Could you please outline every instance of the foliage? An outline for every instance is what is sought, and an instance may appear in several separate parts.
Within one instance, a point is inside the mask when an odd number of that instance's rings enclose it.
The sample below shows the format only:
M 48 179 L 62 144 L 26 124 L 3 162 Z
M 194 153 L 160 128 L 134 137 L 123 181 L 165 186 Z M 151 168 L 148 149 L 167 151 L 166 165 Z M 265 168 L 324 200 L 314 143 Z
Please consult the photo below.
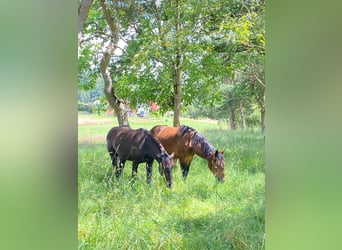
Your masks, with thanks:
M 224 122 L 228 124 L 229 124 L 229 116 L 227 115 L 227 111 L 231 108 L 227 105 L 223 105 L 219 107 L 215 108 L 211 107 L 207 105 L 202 105 L 194 104 L 190 106 L 189 106 L 184 113 L 185 116 L 188 117 L 195 119 L 204 118 L 208 118 L 217 120 L 220 122 Z M 252 129 L 253 129 L 259 126 L 260 122 L 260 115 L 259 115 L 257 107 L 253 105 L 249 106 L 244 110 L 246 114 L 246 120 L 245 120 L 247 128 Z M 240 117 L 238 115 L 237 120 L 237 122 L 240 123 L 242 122 Z M 228 103 L 230 99 L 225 103 Z
M 85 90 L 84 86 L 79 86 L 78 91 L 78 110 L 81 111 L 86 111 L 90 113 L 102 114 L 103 113 L 107 110 L 108 105 L 103 94 L 103 80 L 99 78 L 98 78 L 92 89 L 88 90 Z
M 265 78 L 264 74 L 265 40 L 265 2 L 261 0 L 244 1 L 246 0 L 229 1 L 207 0 L 198 2 L 194 0 L 184 1 L 143 1 L 126 0 L 122 1 L 105 1 L 111 8 L 114 20 L 118 22 L 120 43 L 110 63 L 112 80 L 115 84 L 115 92 L 121 99 L 128 100 L 134 108 L 143 103 L 157 102 L 163 113 L 173 108 L 174 102 L 174 73 L 177 57 L 181 55 L 184 60 L 182 66 L 183 76 L 182 105 L 184 110 L 191 104 L 198 114 L 202 110 L 208 110 L 217 118 L 228 119 L 232 113 L 244 109 L 248 120 L 256 108 L 261 111 L 265 109 Z M 99 74 L 98 65 L 102 52 L 101 48 L 111 37 L 98 2 L 95 1 L 89 13 L 84 32 L 85 41 L 79 48 L 79 84 L 81 88 L 88 90 L 94 88 Z M 177 31 L 176 27 L 178 9 L 180 11 L 181 32 Z
M 91 89 L 87 90 L 84 89 L 84 86 L 79 86 L 78 91 L 78 100 L 81 102 L 88 103 L 92 103 L 97 100 L 101 100 L 104 98 L 103 89 L 103 80 L 100 78 L 98 78 L 93 85 L 94 85 Z
M 135 37 L 135 39 L 128 42 L 127 49 L 121 64 L 115 68 L 122 73 L 118 77 L 119 90 L 125 96 L 129 96 L 133 104 L 141 102 L 149 102 L 156 101 L 163 112 L 173 108 L 173 100 L 174 96 L 173 85 L 174 70 L 178 53 L 185 58 L 182 67 L 184 73 L 184 77 L 182 99 L 182 103 L 185 108 L 195 100 L 205 103 L 211 103 L 220 98 L 220 94 L 217 90 L 218 83 L 212 75 L 213 71 L 208 70 L 204 65 L 212 65 L 214 61 L 214 55 L 210 54 L 211 49 L 209 45 L 200 40 L 201 26 L 197 24 L 196 16 L 200 15 L 201 8 L 192 8 L 199 3 L 191 2 L 181 2 L 181 22 L 182 28 L 181 33 L 178 34 L 175 28 L 176 18 L 176 12 L 175 2 L 171 1 L 163 1 L 160 5 L 153 8 L 147 9 L 147 17 L 141 21 L 139 28 L 140 32 Z M 121 71 L 117 68 L 120 67 Z
M 226 70 L 224 84 L 220 87 L 225 100 L 217 106 L 217 116 L 223 118 L 238 110 L 244 109 L 245 113 L 254 114 L 253 110 L 256 106 L 260 109 L 265 108 L 265 78 L 264 74 L 265 38 L 264 5 L 263 1 L 235 1 L 229 13 L 229 18 L 223 19 L 216 26 L 215 32 L 220 31 L 221 38 L 217 39 L 215 50 L 225 61 L 225 66 Z
M 97 59 L 97 55 L 96 48 L 99 46 L 95 46 L 90 44 L 86 44 L 80 49 L 78 57 L 78 88 L 87 91 L 89 91 L 96 87 L 95 86 L 98 78 L 99 78 L 99 71 L 98 67 L 95 63 Z
M 264 141 L 262 136 L 256 131 L 232 131 L 221 125 L 210 122 L 191 120 L 187 120 L 187 124 L 194 127 L 214 145 L 220 149 L 225 148 L 227 182 L 219 184 L 208 169 L 206 162 L 199 157 L 195 157 L 187 180 L 182 182 L 179 166 L 174 169 L 174 186 L 171 190 L 167 189 L 154 163 L 153 181 L 150 185 L 145 182 L 146 175 L 144 164 L 140 165 L 135 183 L 130 183 L 131 162 L 127 162 L 123 175 L 119 180 L 115 179 L 108 154 L 106 149 L 103 135 L 109 130 L 113 123 L 113 119 L 104 117 L 94 118 L 94 116 L 84 115 L 85 120 L 93 119 L 91 125 L 80 125 L 79 130 L 79 159 L 78 186 L 79 194 L 78 239 L 79 249 L 264 249 L 265 225 L 265 182 Z M 146 121 L 142 119 L 134 118 L 131 124 L 134 128 L 143 127 L 150 129 L 153 125 L 165 122 L 158 120 Z

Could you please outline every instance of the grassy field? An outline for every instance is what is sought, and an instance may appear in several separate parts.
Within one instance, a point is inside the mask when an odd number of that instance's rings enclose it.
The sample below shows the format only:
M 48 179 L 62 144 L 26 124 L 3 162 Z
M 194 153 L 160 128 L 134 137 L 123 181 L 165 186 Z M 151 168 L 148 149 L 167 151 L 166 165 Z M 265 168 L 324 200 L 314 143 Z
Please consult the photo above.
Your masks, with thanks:
M 130 182 L 131 162 L 128 161 L 120 179 L 114 178 L 110 159 L 106 149 L 105 136 L 109 129 L 118 124 L 113 117 L 79 114 L 78 194 L 78 231 L 79 249 L 264 249 L 265 211 L 265 195 L 264 140 L 259 131 L 230 131 L 226 125 L 210 120 L 199 120 L 181 119 L 182 123 L 193 127 L 209 140 L 214 147 L 220 149 L 225 148 L 226 170 L 227 181 L 223 183 L 217 182 L 207 166 L 207 162 L 197 156 L 193 160 L 187 180 L 183 181 L 178 163 L 173 172 L 174 182 L 172 189 L 168 189 L 158 171 L 156 162 L 153 168 L 154 172 L 151 185 L 146 183 L 146 171 L 144 163 L 139 165 L 137 179 L 134 183 Z M 172 124 L 172 119 L 154 119 L 130 118 L 130 123 L 133 128 L 143 127 L 148 129 L 157 124 Z

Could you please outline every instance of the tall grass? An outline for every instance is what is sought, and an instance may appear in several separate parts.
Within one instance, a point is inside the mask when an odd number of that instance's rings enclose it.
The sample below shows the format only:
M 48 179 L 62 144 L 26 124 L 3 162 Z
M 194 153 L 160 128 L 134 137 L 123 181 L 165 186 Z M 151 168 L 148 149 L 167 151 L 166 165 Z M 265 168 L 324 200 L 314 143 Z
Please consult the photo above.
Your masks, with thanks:
M 173 172 L 174 178 L 174 187 L 168 190 L 154 163 L 154 172 L 151 185 L 146 183 L 146 172 L 144 164 L 139 165 L 137 179 L 134 183 L 130 181 L 131 167 L 131 162 L 127 162 L 121 178 L 117 179 L 113 176 L 113 171 L 103 138 L 109 129 L 114 123 L 110 120 L 99 124 L 83 125 L 79 126 L 79 197 L 79 228 L 78 232 L 79 244 L 79 249 L 264 249 L 264 216 L 265 198 L 264 143 L 263 138 L 258 131 L 240 131 L 234 132 L 210 122 L 196 121 L 189 123 L 184 123 L 195 128 L 217 148 L 221 149 L 225 148 L 226 168 L 227 179 L 225 183 L 218 183 L 208 168 L 206 161 L 198 157 L 193 160 L 187 180 L 183 181 L 181 177 L 180 168 L 176 167 Z M 137 120 L 131 126 L 144 127 L 149 129 L 156 124 L 165 124 L 164 120 L 144 121 Z

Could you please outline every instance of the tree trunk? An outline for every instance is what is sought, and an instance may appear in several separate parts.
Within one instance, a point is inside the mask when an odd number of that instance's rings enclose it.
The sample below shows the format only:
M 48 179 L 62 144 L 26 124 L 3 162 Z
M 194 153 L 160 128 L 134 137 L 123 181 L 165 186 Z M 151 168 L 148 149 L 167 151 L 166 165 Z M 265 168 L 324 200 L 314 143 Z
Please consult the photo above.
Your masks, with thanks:
M 235 113 L 235 110 L 232 108 L 230 112 L 230 125 L 232 130 L 236 130 L 237 129 L 237 125 Z
M 240 112 L 241 124 L 242 129 L 245 129 L 246 128 L 246 124 L 245 117 L 244 108 L 241 101 L 240 102 L 240 109 L 239 107 Z
M 100 2 L 102 10 L 104 14 L 105 19 L 111 31 L 111 39 L 108 44 L 106 48 L 100 64 L 100 70 L 104 80 L 105 85 L 104 90 L 105 95 L 107 100 L 110 105 L 114 110 L 118 120 L 119 125 L 129 125 L 128 117 L 125 106 L 124 102 L 118 98 L 115 94 L 115 90 L 110 73 L 109 67 L 110 59 L 112 55 L 119 40 L 119 28 L 117 20 L 113 17 L 113 13 L 111 13 L 111 9 L 106 4 L 105 0 L 101 0 Z
M 261 131 L 264 135 L 265 129 L 265 108 L 263 108 L 265 107 L 261 108 L 260 113 Z
M 114 110 L 118 120 L 119 125 L 129 125 L 127 113 L 125 107 L 124 102 L 118 98 L 115 94 L 115 90 L 113 86 L 113 83 L 110 74 L 109 67 L 109 63 L 111 56 L 114 51 L 115 46 L 114 46 L 113 42 L 110 41 L 106 48 L 102 59 L 100 65 L 100 70 L 104 80 L 105 85 L 104 88 L 104 92 L 107 100 L 110 105 Z
M 230 101 L 227 106 L 228 112 L 230 113 L 229 118 L 229 120 L 230 126 L 232 130 L 236 130 L 237 129 L 237 125 L 235 111 L 235 106 L 233 101 Z M 225 76 L 223 80 L 225 84 L 230 85 L 234 85 L 234 84 L 229 77 L 230 76 Z M 230 100 L 233 98 L 232 94 L 229 90 L 227 93 L 227 99 Z
M 260 123 L 261 131 L 264 135 L 265 129 L 265 85 L 264 76 L 260 77 L 259 77 L 256 75 L 252 75 L 251 81 L 250 85 L 251 84 L 252 89 L 254 89 L 254 93 L 255 99 L 257 103 L 260 110 Z
M 182 87 L 182 83 L 183 73 L 181 68 L 177 68 L 179 69 L 175 69 L 174 76 L 174 80 L 173 78 L 174 84 L 174 114 L 173 125 L 174 127 L 179 126 L 180 126 L 180 122 L 181 104 Z
M 265 95 L 263 90 L 262 92 L 259 96 L 257 93 L 256 98 L 256 100 L 258 104 L 260 111 L 260 121 L 261 131 L 264 135 L 265 129 Z
M 93 0 L 82 0 L 79 5 L 78 12 L 78 45 L 79 47 L 82 40 L 83 30 L 84 23 L 88 15 L 89 10 L 93 2 Z
M 177 40 L 176 55 L 173 76 L 173 80 L 174 102 L 174 108 L 173 127 L 180 126 L 180 116 L 181 110 L 182 92 L 183 71 L 182 66 L 183 68 L 183 60 L 182 47 L 181 42 L 182 44 L 182 39 L 181 32 L 182 34 L 181 17 L 181 6 L 180 1 L 177 1 L 177 16 L 175 25 Z

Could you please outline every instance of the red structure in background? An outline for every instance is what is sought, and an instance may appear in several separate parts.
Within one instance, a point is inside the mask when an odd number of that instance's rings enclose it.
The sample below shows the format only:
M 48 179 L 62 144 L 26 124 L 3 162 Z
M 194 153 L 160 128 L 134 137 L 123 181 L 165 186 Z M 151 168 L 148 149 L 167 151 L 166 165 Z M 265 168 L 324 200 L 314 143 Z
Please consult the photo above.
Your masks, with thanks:
M 106 110 L 106 114 L 109 115 L 114 115 L 114 110 L 109 108 Z
M 160 107 L 156 104 L 158 103 L 153 102 L 155 103 L 152 103 L 150 107 L 152 112 L 155 111 L 157 111 Z

